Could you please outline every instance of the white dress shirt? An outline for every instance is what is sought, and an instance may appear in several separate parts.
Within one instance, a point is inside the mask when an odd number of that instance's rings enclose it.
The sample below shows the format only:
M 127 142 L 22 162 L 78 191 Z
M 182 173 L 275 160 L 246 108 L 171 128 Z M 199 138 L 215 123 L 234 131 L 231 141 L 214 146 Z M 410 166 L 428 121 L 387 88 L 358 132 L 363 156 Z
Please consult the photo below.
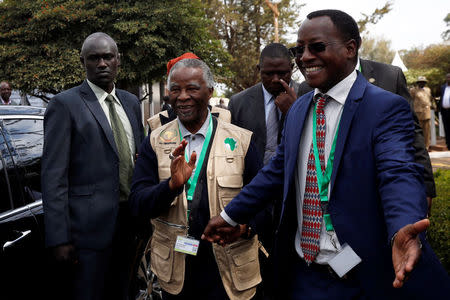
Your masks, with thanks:
M 448 109 L 450 108 L 450 85 L 447 84 L 447 85 L 444 91 L 442 102 L 442 107 Z
M 114 102 L 116 111 L 123 125 L 127 138 L 130 149 L 131 157 L 132 164 L 134 165 L 134 160 L 135 146 L 134 137 L 132 129 L 131 124 L 120 102 L 115 93 L 115 86 L 109 95 L 112 95 L 115 101 Z M 105 99 L 109 94 L 101 88 L 96 85 L 88 80 L 87 81 L 89 85 L 96 96 L 107 118 L 111 127 L 111 124 L 108 104 L 106 103 Z
M 209 125 L 210 119 L 210 112 L 208 108 L 208 114 L 206 119 L 201 128 L 193 135 L 189 130 L 188 131 L 178 118 L 177 119 L 182 138 L 186 140 L 188 143 L 185 149 L 189 159 L 193 151 L 195 151 L 197 156 L 197 161 L 196 159 L 195 167 L 192 172 L 191 178 L 193 178 L 199 159 L 207 133 Z
M 266 90 L 263 84 L 262 85 L 264 99 L 265 115 L 265 122 L 267 125 L 267 121 L 269 113 L 275 105 L 275 99 L 276 97 L 274 96 Z M 278 120 L 280 120 L 281 116 L 281 112 L 277 107 L 278 115 Z M 273 101 L 272 99 L 273 96 Z
M 298 226 L 295 241 L 295 248 L 300 257 L 304 256 L 300 244 L 300 240 L 302 229 L 302 222 L 303 218 L 302 213 L 303 200 L 305 188 L 306 177 L 308 158 L 312 141 L 313 128 L 312 127 L 312 114 L 314 107 L 312 104 L 305 123 L 300 141 L 299 150 L 297 161 L 297 168 L 295 174 L 296 199 L 297 205 Z M 340 120 L 345 102 L 350 91 L 357 77 L 356 70 L 329 90 L 326 94 L 332 98 L 325 107 L 326 125 L 325 154 L 325 165 L 326 165 L 338 124 Z M 322 230 L 320 238 L 320 250 L 316 258 L 315 262 L 321 264 L 326 264 L 330 259 L 334 257 L 337 252 L 341 247 L 335 232 L 333 231 L 328 232 L 325 227 L 325 222 L 322 220 Z M 320 92 L 317 88 L 314 91 L 314 95 Z M 330 188 L 327 195 L 330 196 Z

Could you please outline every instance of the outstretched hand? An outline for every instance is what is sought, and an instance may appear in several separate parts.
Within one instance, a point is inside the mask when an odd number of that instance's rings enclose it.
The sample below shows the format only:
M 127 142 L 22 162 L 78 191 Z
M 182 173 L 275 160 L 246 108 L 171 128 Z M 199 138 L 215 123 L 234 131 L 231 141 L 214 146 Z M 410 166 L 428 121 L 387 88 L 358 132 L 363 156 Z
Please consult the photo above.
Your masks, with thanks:
M 417 263 L 421 254 L 421 243 L 419 239 L 419 234 L 427 229 L 431 222 L 427 219 L 423 219 L 413 224 L 406 225 L 399 230 L 395 236 L 392 248 L 392 257 L 395 274 L 393 285 L 396 289 L 402 287 L 409 274 Z
M 201 235 L 202 240 L 206 240 L 212 243 L 217 243 L 224 246 L 233 242 L 237 240 L 242 234 L 244 230 L 242 227 L 246 225 L 239 225 L 234 227 L 229 224 L 219 215 L 211 218 L 206 227 L 202 236 Z
M 280 79 L 280 83 L 281 83 L 285 90 L 285 92 L 278 95 L 275 100 L 275 104 L 280 110 L 283 114 L 286 114 L 289 109 L 295 101 L 297 98 L 297 96 L 293 88 L 290 87 L 284 80 Z
M 185 157 L 185 149 L 188 144 L 186 140 L 182 140 L 181 144 L 171 153 L 175 157 L 172 161 L 170 167 L 171 174 L 171 178 L 169 182 L 169 186 L 171 190 L 175 190 L 181 187 L 187 182 L 191 175 L 195 167 L 196 158 L 196 154 L 194 151 L 191 155 L 189 162 L 186 162 Z

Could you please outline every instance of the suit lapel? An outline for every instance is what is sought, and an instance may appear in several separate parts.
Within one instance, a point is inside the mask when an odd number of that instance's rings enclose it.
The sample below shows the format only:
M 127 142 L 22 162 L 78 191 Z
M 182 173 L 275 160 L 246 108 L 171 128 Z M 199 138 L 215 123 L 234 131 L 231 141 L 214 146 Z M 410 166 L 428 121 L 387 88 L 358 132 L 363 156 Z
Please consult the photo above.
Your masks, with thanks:
M 265 112 L 264 95 L 262 87 L 262 83 L 259 83 L 256 88 L 254 93 L 251 96 L 252 99 L 250 100 L 254 102 L 254 105 L 250 105 L 249 107 L 253 107 L 255 109 L 254 113 L 256 125 L 256 128 L 264 128 L 264 137 L 263 135 L 264 147 L 266 144 L 266 131 Z M 253 115 L 252 112 L 251 111 L 249 115 Z
M 375 85 L 376 79 L 374 76 L 375 76 L 374 71 L 372 66 L 368 61 L 360 59 L 361 68 L 361 72 L 368 81 L 370 82 L 370 78 L 373 78 L 375 81 L 371 82 Z
M 85 80 L 80 87 L 80 91 L 81 97 L 94 117 L 97 121 L 102 129 L 109 143 L 118 157 L 118 152 L 116 146 L 112 130 L 106 116 L 99 102 L 94 93 Z
M 336 145 L 334 162 L 333 167 L 332 175 L 330 185 L 331 191 L 333 190 L 334 184 L 339 166 L 345 146 L 348 135 L 351 128 L 352 120 L 363 97 L 364 92 L 367 85 L 367 82 L 363 76 L 359 71 L 358 75 L 356 80 L 352 87 L 344 105 L 343 112 L 340 120 L 339 131 Z
M 292 107 L 288 114 L 286 122 L 286 127 L 284 132 L 285 136 L 285 175 L 288 179 L 287 183 L 290 184 L 292 183 L 295 176 L 294 172 L 296 168 L 301 136 L 304 129 L 304 125 L 311 105 L 314 93 L 311 92 L 300 98 L 301 103 Z M 285 187 L 285 192 L 284 199 L 286 199 L 287 193 L 290 187 Z

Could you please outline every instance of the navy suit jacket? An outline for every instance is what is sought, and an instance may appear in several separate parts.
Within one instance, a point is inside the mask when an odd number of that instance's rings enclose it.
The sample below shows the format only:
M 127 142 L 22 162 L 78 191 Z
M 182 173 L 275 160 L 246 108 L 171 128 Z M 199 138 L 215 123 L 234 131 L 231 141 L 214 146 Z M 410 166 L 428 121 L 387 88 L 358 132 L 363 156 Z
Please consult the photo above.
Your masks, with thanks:
M 401 97 L 369 84 L 360 72 L 346 100 L 341 118 L 330 187 L 331 191 L 329 209 L 334 227 L 341 244 L 348 243 L 362 259 L 362 263 L 355 269 L 357 277 L 366 293 L 376 299 L 387 299 L 391 297 L 398 297 L 410 292 L 414 297 L 416 292 L 412 290 L 424 287 L 421 280 L 427 277 L 417 276 L 431 271 L 420 267 L 426 264 L 438 270 L 438 276 L 432 279 L 442 284 L 448 282 L 448 277 L 425 241 L 423 255 L 419 264 L 406 288 L 397 291 L 392 288 L 394 273 L 392 265 L 390 239 L 402 227 L 426 217 L 425 189 L 422 177 L 423 168 L 414 162 L 414 151 L 413 147 L 414 127 L 411 110 L 407 102 Z M 283 189 L 283 201 L 280 218 L 275 235 L 274 256 L 280 271 L 278 278 L 283 278 L 283 270 L 289 269 L 288 258 L 295 254 L 294 245 L 297 223 L 295 181 L 295 173 L 300 141 L 305 121 L 312 103 L 313 91 L 297 100 L 287 114 L 282 139 L 275 156 L 226 208 L 226 212 L 231 218 L 239 223 L 245 223 L 247 219 L 263 206 L 278 189 Z M 416 279 L 421 283 L 414 286 Z M 426 293 L 433 293 L 426 288 Z
M 79 248 L 104 249 L 110 245 L 115 230 L 116 220 L 119 208 L 119 158 L 112 130 L 105 114 L 94 93 L 85 80 L 81 85 L 63 92 L 53 97 L 49 103 L 44 118 L 44 145 L 42 161 L 42 184 L 46 239 L 46 245 L 50 247 L 68 243 L 72 243 Z M 140 145 L 144 137 L 140 108 L 138 98 L 127 91 L 116 89 L 116 96 L 120 101 L 131 124 L 136 147 Z

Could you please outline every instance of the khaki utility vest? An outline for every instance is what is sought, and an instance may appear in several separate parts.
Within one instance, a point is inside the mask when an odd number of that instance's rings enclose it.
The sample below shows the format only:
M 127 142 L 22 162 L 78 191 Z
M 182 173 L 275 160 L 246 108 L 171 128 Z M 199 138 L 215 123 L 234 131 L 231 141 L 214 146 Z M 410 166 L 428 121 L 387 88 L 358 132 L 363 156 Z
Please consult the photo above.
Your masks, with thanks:
M 217 128 L 213 137 L 206 171 L 210 214 L 210 218 L 220 214 L 224 208 L 240 191 L 243 185 L 244 162 L 251 138 L 251 132 L 228 123 L 217 120 Z M 152 220 L 153 232 L 151 243 L 151 269 L 155 273 L 162 288 L 170 294 L 179 294 L 183 287 L 185 272 L 185 254 L 173 250 L 178 235 L 187 236 L 187 202 L 186 193 L 182 192 L 179 196 L 174 199 L 168 211 L 157 218 Z M 213 243 L 213 250 L 223 284 L 230 299 L 251 299 L 255 294 L 257 284 L 261 282 L 260 269 L 258 254 L 258 239 L 256 235 L 250 239 L 240 239 L 233 243 L 224 247 Z M 160 182 L 170 177 L 170 160 L 168 156 L 180 143 L 178 120 L 174 120 L 152 131 L 150 139 L 151 145 L 157 156 Z
M 211 107 L 211 114 L 217 117 L 218 119 L 228 123 L 231 123 L 231 114 L 229 110 L 223 108 L 217 107 L 213 106 L 215 107 Z M 147 119 L 147 122 L 149 126 L 151 131 L 152 131 L 161 126 L 161 120 L 160 115 L 161 115 L 166 118 L 169 118 L 168 113 L 167 111 L 163 111 Z

